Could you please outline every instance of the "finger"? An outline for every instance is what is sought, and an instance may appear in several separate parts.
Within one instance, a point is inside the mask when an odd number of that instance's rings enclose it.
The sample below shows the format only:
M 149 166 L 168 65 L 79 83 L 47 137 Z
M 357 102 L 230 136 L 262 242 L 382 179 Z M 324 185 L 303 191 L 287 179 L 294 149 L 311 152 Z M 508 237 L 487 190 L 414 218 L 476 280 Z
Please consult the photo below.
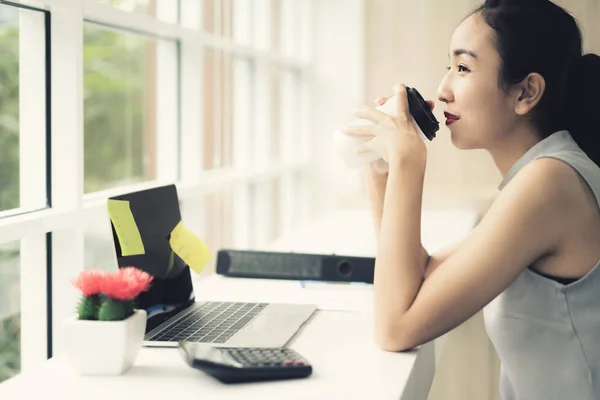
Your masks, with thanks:
M 378 97 L 375 101 L 375 103 L 379 106 L 383 105 L 387 100 L 387 97 Z
M 434 110 L 435 106 L 435 102 L 432 100 L 428 100 L 426 101 L 427 103 L 430 107 L 432 111 Z
M 357 148 L 356 151 L 356 155 L 362 155 L 367 153 L 371 151 L 371 147 L 370 147 L 369 143 L 365 143 Z
M 372 144 L 372 140 L 358 147 L 356 151 L 356 155 L 360 156 L 361 155 L 373 152 L 375 151 L 373 148 Z M 383 158 L 382 156 L 382 160 L 386 161 L 384 156 Z
M 398 84 L 394 86 L 394 90 L 397 100 L 397 105 L 398 119 L 404 122 L 408 122 L 410 114 L 408 102 L 406 87 L 404 84 Z
M 369 106 L 363 106 L 355 112 L 355 115 L 360 118 L 364 118 L 376 123 L 382 123 L 387 121 L 391 121 L 391 117 L 387 114 L 381 111 Z
M 369 137 L 374 137 L 375 135 L 374 126 L 346 126 L 341 129 L 342 133 L 343 133 L 350 136 Z

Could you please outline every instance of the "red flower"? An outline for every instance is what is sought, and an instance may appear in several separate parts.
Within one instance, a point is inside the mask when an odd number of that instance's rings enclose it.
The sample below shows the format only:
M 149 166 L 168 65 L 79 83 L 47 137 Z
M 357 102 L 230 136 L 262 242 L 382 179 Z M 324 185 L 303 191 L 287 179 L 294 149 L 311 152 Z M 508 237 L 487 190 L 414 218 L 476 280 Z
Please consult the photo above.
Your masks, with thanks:
M 101 286 L 103 281 L 108 274 L 106 272 L 93 270 L 89 270 L 80 272 L 77 278 L 72 281 L 73 285 L 80 290 L 84 296 L 98 295 L 101 291 Z
M 112 299 L 126 301 L 135 299 L 141 292 L 147 290 L 153 278 L 151 275 L 134 267 L 127 267 L 119 269 L 116 273 L 106 276 L 102 281 L 100 289 L 104 295 Z

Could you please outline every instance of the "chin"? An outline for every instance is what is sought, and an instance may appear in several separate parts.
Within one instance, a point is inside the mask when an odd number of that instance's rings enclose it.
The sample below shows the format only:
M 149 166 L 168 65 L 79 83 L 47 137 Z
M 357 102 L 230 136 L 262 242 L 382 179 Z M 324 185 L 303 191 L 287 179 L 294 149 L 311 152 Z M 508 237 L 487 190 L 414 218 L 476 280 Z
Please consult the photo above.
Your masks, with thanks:
M 479 147 L 465 138 L 464 136 L 459 135 L 455 132 L 451 132 L 451 141 L 454 147 L 460 150 L 469 150 L 478 149 Z
M 465 150 L 469 149 L 464 140 L 463 140 L 455 134 L 451 133 L 451 141 L 454 147 L 461 150 Z

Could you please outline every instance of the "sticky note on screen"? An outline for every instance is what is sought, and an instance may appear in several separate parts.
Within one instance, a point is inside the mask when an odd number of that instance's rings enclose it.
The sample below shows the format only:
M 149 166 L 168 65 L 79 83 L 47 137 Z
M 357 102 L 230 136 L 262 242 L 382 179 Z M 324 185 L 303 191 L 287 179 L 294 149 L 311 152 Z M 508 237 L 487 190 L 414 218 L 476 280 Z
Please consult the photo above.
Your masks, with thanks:
M 197 273 L 201 272 L 209 261 L 211 256 L 209 251 L 205 244 L 191 231 L 186 228 L 180 221 L 171 232 L 169 241 L 172 249 L 185 263 Z
M 108 213 L 117 235 L 123 256 L 144 255 L 145 251 L 141 236 L 130 208 L 129 201 L 109 199 L 107 203 Z

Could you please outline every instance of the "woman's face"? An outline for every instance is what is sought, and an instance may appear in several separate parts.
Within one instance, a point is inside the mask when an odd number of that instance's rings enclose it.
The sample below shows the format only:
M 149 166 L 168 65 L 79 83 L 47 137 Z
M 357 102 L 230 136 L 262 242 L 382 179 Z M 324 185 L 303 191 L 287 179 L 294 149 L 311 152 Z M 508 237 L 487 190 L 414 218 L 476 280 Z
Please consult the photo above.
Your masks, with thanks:
M 451 140 L 455 147 L 462 149 L 488 149 L 506 133 L 512 129 L 515 122 L 514 101 L 499 87 L 499 71 L 501 60 L 493 42 L 494 31 L 478 13 L 467 18 L 455 31 L 451 40 L 449 55 L 450 59 L 449 68 L 438 89 L 438 99 L 446 104 L 445 110 L 446 122 L 451 133 Z

